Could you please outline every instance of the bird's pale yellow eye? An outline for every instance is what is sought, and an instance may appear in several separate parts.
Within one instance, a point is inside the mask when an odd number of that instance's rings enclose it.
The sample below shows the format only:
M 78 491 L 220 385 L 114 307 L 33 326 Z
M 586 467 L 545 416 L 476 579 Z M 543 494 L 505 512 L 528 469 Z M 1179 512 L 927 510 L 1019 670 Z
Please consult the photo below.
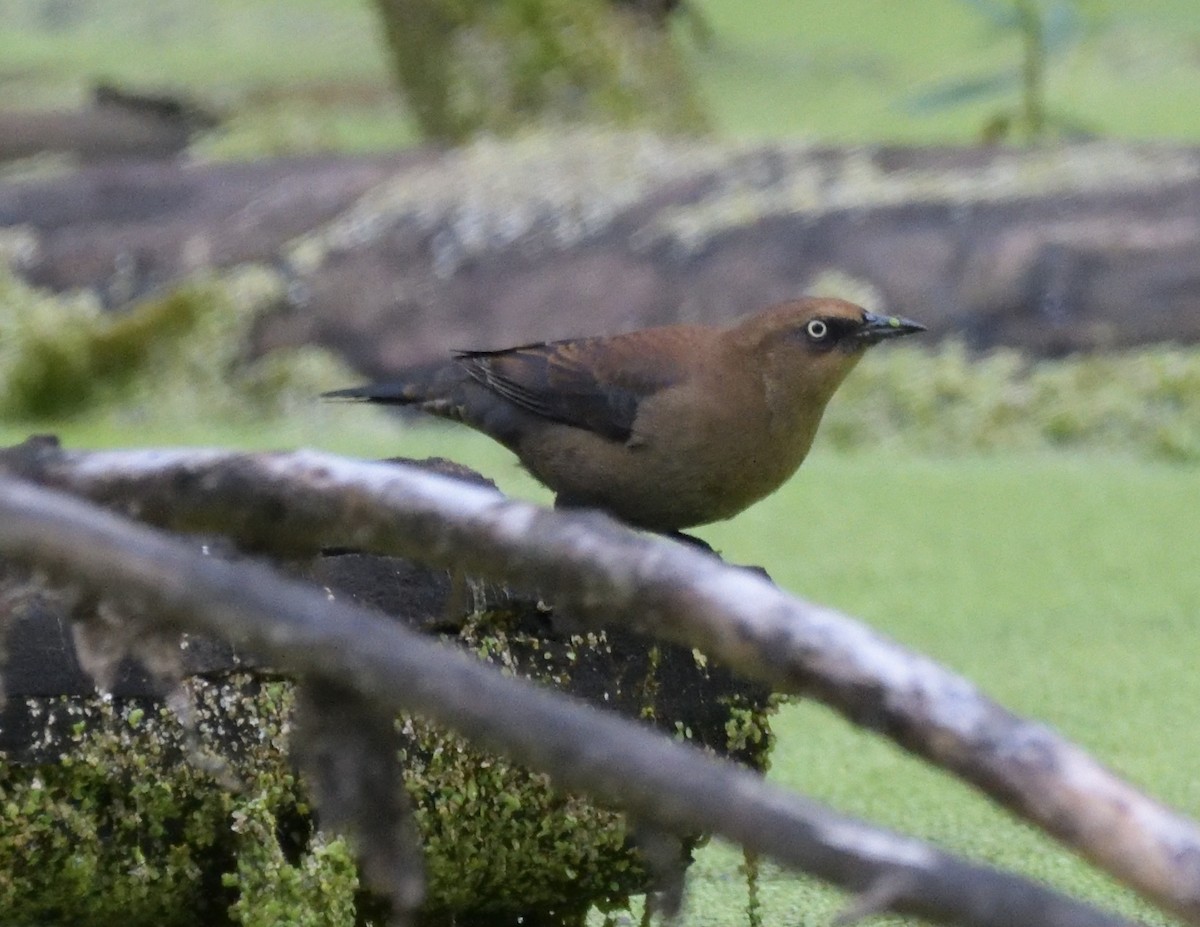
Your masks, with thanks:
M 823 320 L 817 319 L 813 319 L 806 325 L 806 332 L 809 337 L 815 341 L 823 340 L 828 333 L 828 325 Z

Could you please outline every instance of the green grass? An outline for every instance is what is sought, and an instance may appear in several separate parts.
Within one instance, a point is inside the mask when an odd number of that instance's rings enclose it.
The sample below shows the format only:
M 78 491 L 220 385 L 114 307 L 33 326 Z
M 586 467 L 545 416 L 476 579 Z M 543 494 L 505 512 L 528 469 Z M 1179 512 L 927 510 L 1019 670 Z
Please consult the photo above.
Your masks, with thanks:
M 993 39 L 978 15 L 963 0 L 924 0 L 900 4 L 885 0 L 855 0 L 834 4 L 814 0 L 753 4 L 730 0 L 696 0 L 716 34 L 712 49 L 694 52 L 701 83 L 721 131 L 745 137 L 807 136 L 841 142 L 971 142 L 1000 107 L 1013 105 L 1015 94 L 922 115 L 908 105 L 916 94 L 940 82 L 989 73 L 1017 63 L 1019 52 L 1016 38 Z M 1135 8 L 1113 3 L 1080 4 L 1101 11 L 1104 28 L 1052 60 L 1046 74 L 1049 108 L 1065 112 L 1108 137 L 1197 139 L 1200 128 L 1179 95 L 1200 92 L 1200 58 L 1195 49 L 1200 32 L 1200 7 L 1189 0 L 1152 0 Z
M 329 150 L 384 150 L 414 144 L 417 133 L 393 91 L 380 33 L 369 0 L 206 0 L 202 2 L 126 0 L 76 5 L 83 15 L 53 27 L 45 21 L 43 0 L 11 0 L 3 7 L 6 27 L 0 31 L 0 92 L 7 107 L 63 106 L 79 103 L 99 78 L 131 87 L 172 90 L 191 94 L 228 118 L 223 131 L 204 140 L 195 149 L 202 156 L 233 158 Z
M 985 692 L 1017 711 L 1049 723 L 1124 775 L 1193 816 L 1200 815 L 1194 706 L 1200 696 L 1191 643 L 1200 615 L 1200 575 L 1194 547 L 1197 471 L 1080 455 L 1006 456 L 952 460 L 890 456 L 886 461 L 865 453 L 852 456 L 819 455 L 777 496 L 706 535 L 735 560 L 765 564 L 780 584 L 808 598 L 835 605 L 972 678 Z M 1024 872 L 1149 920 L 1163 921 L 1052 843 L 945 776 L 927 769 L 886 742 L 855 730 L 818 705 L 787 708 L 776 725 L 779 740 L 772 777 L 846 811 L 922 836 L 978 859 Z M 767 923 L 821 922 L 810 893 L 790 882 L 771 880 Z M 730 876 L 739 858 L 720 851 L 704 864 L 716 875 Z
M 0 91 L 11 106 L 55 105 L 80 99 L 86 87 L 101 77 L 143 87 L 171 87 L 193 92 L 232 116 L 225 132 L 199 145 L 199 154 L 220 157 L 321 150 L 374 150 L 412 144 L 418 135 L 391 91 L 391 79 L 372 6 L 367 0 L 265 0 L 149 3 L 144 0 L 110 0 L 102 5 L 79 4 L 90 17 L 50 27 L 42 14 L 44 0 L 7 0 L 0 38 Z M 815 0 L 749 4 L 736 0 L 693 0 L 715 33 L 710 47 L 693 43 L 686 20 L 677 24 L 719 134 L 746 138 L 800 136 L 836 142 L 972 142 L 989 119 L 1014 100 L 1005 96 L 922 115 L 909 106 L 914 95 L 940 82 L 987 73 L 1018 62 L 1016 38 L 992 39 L 980 19 L 962 0 L 847 0 L 836 4 Z M 1200 7 L 1191 0 L 1149 0 L 1134 7 L 1110 2 L 1084 3 L 1101 12 L 1104 26 L 1052 60 L 1047 72 L 1048 105 L 1110 137 L 1200 139 L 1192 101 L 1200 95 Z
M 1195 707 L 1200 701 L 1193 642 L 1200 611 L 1200 579 L 1195 546 L 1197 471 L 1191 468 L 1093 454 L 1037 453 L 938 458 L 900 452 L 843 454 L 819 450 L 785 489 L 729 522 L 699 531 L 732 561 L 764 565 L 780 585 L 803 597 L 838 607 L 972 678 L 988 694 L 1020 713 L 1045 721 L 1160 798 L 1194 816 L 1200 816 L 1200 746 L 1195 737 Z M 1166 921 L 1064 851 L 966 788 L 812 703 L 786 707 L 774 724 L 779 738 L 771 778 L 846 811 L 925 838 L 964 854 L 1034 876 L 1154 923 Z M 463 429 L 399 426 L 371 409 L 338 407 L 273 427 L 214 433 L 198 425 L 118 428 L 77 423 L 61 430 L 68 446 L 210 444 L 249 448 L 316 446 L 360 456 L 451 456 L 495 478 L 509 493 L 544 502 L 548 496 L 519 471 L 508 453 Z M 737 869 L 741 854 L 716 845 L 701 854 L 691 876 L 687 926 L 744 924 L 745 888 Z M 842 901 L 837 894 L 767 865 L 762 890 L 765 924 L 823 924 Z M 0 426 L 0 441 L 11 444 L 26 432 Z

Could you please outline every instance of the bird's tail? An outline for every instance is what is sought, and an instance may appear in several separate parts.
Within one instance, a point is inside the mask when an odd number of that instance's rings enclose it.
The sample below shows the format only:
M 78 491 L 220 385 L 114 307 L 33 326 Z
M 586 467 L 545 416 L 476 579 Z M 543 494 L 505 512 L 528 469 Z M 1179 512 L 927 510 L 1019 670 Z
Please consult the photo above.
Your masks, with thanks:
M 458 363 L 438 363 L 407 370 L 397 379 L 330 391 L 322 394 L 321 398 L 329 400 L 362 402 L 398 406 L 409 406 L 440 417 L 466 422 L 464 390 L 470 377 Z
M 422 402 L 427 398 L 419 385 L 406 381 L 376 383 L 355 387 L 339 389 L 322 393 L 320 398 L 330 400 L 362 401 L 385 404 L 407 405 Z

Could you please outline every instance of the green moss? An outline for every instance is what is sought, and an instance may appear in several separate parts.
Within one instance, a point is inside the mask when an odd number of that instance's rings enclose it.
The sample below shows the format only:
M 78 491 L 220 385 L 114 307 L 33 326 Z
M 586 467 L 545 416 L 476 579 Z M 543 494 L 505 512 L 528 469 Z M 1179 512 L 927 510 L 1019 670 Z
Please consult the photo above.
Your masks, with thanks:
M 356 923 L 356 893 L 359 887 L 357 865 L 349 847 L 343 839 L 316 834 L 296 864 L 288 859 L 276 838 L 278 823 L 277 813 L 267 796 L 259 795 L 252 800 L 241 802 L 232 816 L 232 829 L 239 837 L 235 869 L 223 875 L 222 886 L 237 897 L 229 910 L 234 921 L 244 927 L 276 927 L 282 923 L 298 927 L 347 927 Z
M 726 748 L 734 756 L 761 751 L 768 761 L 774 741 L 769 718 L 778 708 L 779 702 L 778 697 L 772 696 L 765 708 L 747 707 L 742 699 L 726 699 L 729 717 L 725 727 L 727 739 Z
M 351 926 L 353 919 L 336 900 L 352 896 L 358 883 L 341 842 L 312 838 L 303 825 L 308 811 L 285 753 L 285 705 L 290 703 L 290 690 L 281 683 L 262 684 L 242 675 L 218 684 L 195 680 L 186 685 L 206 750 L 227 751 L 197 763 L 186 761 L 192 747 L 189 736 L 169 709 L 139 700 L 119 701 L 100 697 L 26 699 L 27 712 L 41 724 L 33 748 L 50 753 L 32 765 L 0 759 L 0 807 L 4 807 L 5 827 L 0 830 L 0 907 L 12 921 L 107 925 L 117 922 L 134 925 L 265 924 L 272 913 L 289 911 L 288 922 Z M 311 909 L 332 914 L 321 921 L 297 921 L 294 914 Z M 236 793 L 217 779 L 230 774 L 241 783 Z
M 494 758 L 482 758 L 456 737 L 405 718 L 403 731 L 411 744 L 404 752 L 406 775 L 424 845 L 429 885 L 429 916 L 552 910 L 567 898 L 624 899 L 645 877 L 626 843 L 623 819 L 618 813 L 598 808 L 580 796 L 563 795 L 551 787 L 548 779 Z
M 279 297 L 281 283 L 272 272 L 248 264 L 219 278 L 191 281 L 161 297 L 151 298 L 121 312 L 104 312 L 95 296 L 85 293 L 49 294 L 26 285 L 0 266 L 0 413 L 12 420 L 65 418 L 101 408 L 145 420 L 156 416 L 171 419 L 218 416 L 235 421 L 282 414 L 298 403 L 312 404 L 314 395 L 345 378 L 345 369 L 327 353 L 309 348 L 278 351 L 257 360 L 246 357 L 251 328 L 258 316 Z
M 934 350 L 897 345 L 870 355 L 845 383 L 829 407 L 819 440 L 840 448 L 885 445 L 939 453 L 1004 449 L 1068 448 L 1112 450 L 1176 462 L 1200 461 L 1200 350 L 1156 347 L 1033 362 L 1014 350 L 996 350 L 979 356 L 949 341 Z
M 644 720 L 653 721 L 658 717 L 657 706 L 657 699 L 661 681 L 658 672 L 661 663 L 662 655 L 659 645 L 651 644 L 648 649 L 648 661 L 645 673 L 640 683 L 641 716 Z M 676 725 L 676 736 L 684 735 L 684 739 L 691 739 L 691 734 L 682 730 L 683 722 L 679 721 Z M 697 667 L 702 670 L 706 667 Z
M 746 880 L 747 892 L 747 901 L 745 910 L 747 927 L 763 927 L 762 905 L 759 892 L 760 876 L 759 856 L 748 850 L 744 850 L 741 870 Z
M 43 729 L 33 747 L 44 755 L 36 766 L 0 761 L 0 807 L 13 826 L 0 830 L 0 905 L 18 919 L 34 921 L 66 916 L 83 926 L 120 920 L 132 924 L 296 924 L 347 927 L 362 915 L 354 855 L 342 840 L 313 831 L 310 809 L 287 755 L 292 701 L 291 684 L 236 676 L 222 682 L 188 681 L 195 733 L 187 732 L 172 713 L 147 701 L 116 702 L 101 698 L 29 699 L 26 707 Z M 628 907 L 630 896 L 642 892 L 649 878 L 620 813 L 552 788 L 548 778 L 473 749 L 458 736 L 406 715 L 397 721 L 404 745 L 400 755 L 427 866 L 427 922 L 521 915 L 563 925 L 582 923 L 591 904 L 610 911 Z M 613 645 L 603 630 L 542 637 L 524 630 L 513 614 L 475 615 L 460 632 L 460 644 L 509 673 L 533 676 L 564 690 L 611 670 Z M 766 715 L 754 716 L 744 698 L 727 699 L 732 725 L 715 740 L 728 739 L 744 757 L 761 764 Z M 658 656 L 632 674 L 626 690 L 616 679 L 604 697 L 634 709 L 657 692 Z M 680 733 L 700 743 L 686 723 Z M 675 723 L 655 716 L 661 727 Z
M 0 330 L 3 334 L 3 351 L 0 355 L 0 408 L 6 416 L 19 417 L 51 416 L 87 402 L 94 388 L 86 383 L 80 385 L 92 363 L 87 338 L 80 335 L 96 328 L 101 318 L 99 303 L 91 295 L 77 294 L 55 297 L 24 286 L 4 267 L 0 265 Z
M 482 756 L 458 736 L 407 715 L 398 722 L 407 747 L 402 751 L 406 780 L 425 850 L 428 885 L 426 913 L 431 919 L 475 917 L 521 912 L 562 923 L 582 922 L 588 906 L 563 908 L 564 899 L 587 899 L 608 909 L 626 907 L 630 894 L 639 892 L 648 878 L 637 854 L 627 842 L 623 816 L 577 795 L 565 795 L 552 787 L 548 778 L 492 756 Z M 532 675 L 569 691 L 579 663 L 604 653 L 608 646 L 603 632 L 589 632 L 555 640 L 541 639 L 507 620 L 503 612 L 475 616 L 460 630 L 460 643 L 509 674 Z

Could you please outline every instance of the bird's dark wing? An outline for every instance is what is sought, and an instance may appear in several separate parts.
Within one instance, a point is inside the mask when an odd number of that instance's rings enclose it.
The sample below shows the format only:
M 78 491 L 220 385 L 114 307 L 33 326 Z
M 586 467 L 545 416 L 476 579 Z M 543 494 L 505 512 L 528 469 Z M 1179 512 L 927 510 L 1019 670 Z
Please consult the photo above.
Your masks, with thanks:
M 547 419 L 584 429 L 615 441 L 629 441 L 640 404 L 648 397 L 677 382 L 682 375 L 681 365 L 669 353 L 661 350 L 649 331 L 632 336 L 582 339 L 525 345 L 498 351 L 459 351 L 454 356 L 475 381 L 522 409 Z

